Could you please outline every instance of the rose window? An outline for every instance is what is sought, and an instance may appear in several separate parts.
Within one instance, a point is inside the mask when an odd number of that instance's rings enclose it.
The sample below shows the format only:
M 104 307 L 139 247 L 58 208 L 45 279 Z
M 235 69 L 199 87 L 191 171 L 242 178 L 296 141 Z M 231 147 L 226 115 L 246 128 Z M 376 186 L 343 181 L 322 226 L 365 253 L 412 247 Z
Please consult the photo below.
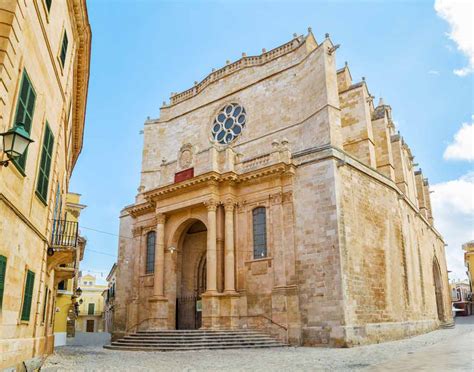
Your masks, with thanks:
M 236 138 L 242 131 L 246 123 L 246 111 L 242 106 L 236 103 L 231 103 L 222 108 L 220 112 L 217 115 L 213 123 L 212 130 L 212 136 L 215 141 L 221 144 L 229 144 L 236 139 Z

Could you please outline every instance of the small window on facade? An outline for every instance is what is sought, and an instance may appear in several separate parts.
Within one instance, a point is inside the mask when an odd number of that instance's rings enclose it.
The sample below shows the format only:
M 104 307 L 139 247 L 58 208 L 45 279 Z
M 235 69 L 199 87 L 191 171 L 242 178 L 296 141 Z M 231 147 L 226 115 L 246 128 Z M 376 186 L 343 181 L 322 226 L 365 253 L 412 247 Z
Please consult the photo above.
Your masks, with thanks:
M 258 207 L 253 210 L 253 225 L 254 259 L 262 258 L 267 257 L 266 226 L 266 209 L 263 207 Z
M 155 251 L 155 245 L 156 235 L 154 231 L 152 231 L 147 234 L 147 236 L 146 263 L 146 273 L 154 273 Z
M 0 255 L 0 310 L 2 307 L 4 290 L 6 278 L 6 270 L 7 258 L 4 256 Z
M 89 303 L 88 306 L 88 315 L 94 315 L 95 305 L 94 303 Z
M 64 280 L 60 282 L 59 282 L 58 286 L 58 290 L 66 290 L 66 285 Z
M 28 270 L 27 275 L 24 292 L 22 312 L 21 313 L 21 320 L 24 321 L 29 321 L 30 317 L 32 301 L 33 296 L 34 280 L 35 275 L 32 271 Z
M 64 67 L 67 53 L 68 43 L 68 39 L 67 34 L 68 33 L 64 32 L 63 38 L 61 46 L 60 58 L 62 66 Z
M 19 123 L 23 124 L 25 129 L 28 134 L 31 134 L 31 129 L 33 116 L 35 105 L 36 95 L 30 80 L 26 71 L 24 69 L 18 98 L 16 112 L 14 121 L 13 126 L 15 126 Z M 22 155 L 13 161 L 15 165 L 21 172 L 25 172 L 26 161 L 28 149 Z

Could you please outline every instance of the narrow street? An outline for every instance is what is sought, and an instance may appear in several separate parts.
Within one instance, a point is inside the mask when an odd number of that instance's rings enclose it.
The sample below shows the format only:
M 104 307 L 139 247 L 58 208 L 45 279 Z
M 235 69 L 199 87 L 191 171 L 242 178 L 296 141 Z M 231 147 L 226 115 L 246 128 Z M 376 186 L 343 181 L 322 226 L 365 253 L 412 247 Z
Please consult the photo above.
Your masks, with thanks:
M 47 371 L 119 371 L 127 370 L 140 371 L 158 370 L 163 371 L 223 371 L 270 371 L 274 370 L 303 371 L 344 371 L 355 370 L 378 371 L 472 371 L 474 366 L 474 316 L 457 318 L 455 329 L 443 329 L 408 339 L 347 349 L 332 349 L 300 347 L 283 349 L 183 352 L 158 353 L 154 352 L 122 352 L 103 349 L 95 335 L 91 337 L 93 345 L 87 345 L 84 337 L 82 345 L 58 347 L 54 354 L 48 358 L 42 370 Z

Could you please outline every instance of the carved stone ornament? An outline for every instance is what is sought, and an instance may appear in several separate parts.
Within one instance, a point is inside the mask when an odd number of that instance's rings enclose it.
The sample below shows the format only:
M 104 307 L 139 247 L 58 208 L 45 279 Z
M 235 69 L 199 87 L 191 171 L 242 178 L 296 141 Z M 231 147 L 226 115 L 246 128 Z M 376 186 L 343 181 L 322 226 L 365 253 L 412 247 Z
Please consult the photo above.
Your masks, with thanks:
M 190 144 L 186 144 L 181 147 L 179 157 L 179 166 L 183 169 L 185 169 L 191 167 L 193 160 L 193 152 L 192 145 Z

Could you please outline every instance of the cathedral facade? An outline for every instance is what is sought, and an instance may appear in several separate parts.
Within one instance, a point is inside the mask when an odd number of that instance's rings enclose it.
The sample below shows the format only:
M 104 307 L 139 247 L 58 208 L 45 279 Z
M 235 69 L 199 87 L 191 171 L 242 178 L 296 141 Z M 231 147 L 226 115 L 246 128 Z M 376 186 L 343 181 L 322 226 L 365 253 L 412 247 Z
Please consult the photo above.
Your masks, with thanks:
M 336 70 L 336 49 L 328 35 L 318 44 L 310 29 L 305 37 L 296 35 L 287 43 L 257 56 L 246 56 L 212 73 L 188 90 L 171 96 L 169 103 L 164 102 L 158 118 L 145 121 L 141 180 L 135 202 L 123 209 L 120 218 L 120 234 L 114 330 L 114 339 L 138 330 L 171 329 L 263 329 L 292 344 L 343 347 L 400 338 L 432 330 L 451 321 L 449 289 L 443 239 L 433 225 L 428 181 L 416 167 L 409 147 L 394 127 L 390 106 L 380 101 L 376 107 L 365 81 L 353 82 L 348 65 Z

